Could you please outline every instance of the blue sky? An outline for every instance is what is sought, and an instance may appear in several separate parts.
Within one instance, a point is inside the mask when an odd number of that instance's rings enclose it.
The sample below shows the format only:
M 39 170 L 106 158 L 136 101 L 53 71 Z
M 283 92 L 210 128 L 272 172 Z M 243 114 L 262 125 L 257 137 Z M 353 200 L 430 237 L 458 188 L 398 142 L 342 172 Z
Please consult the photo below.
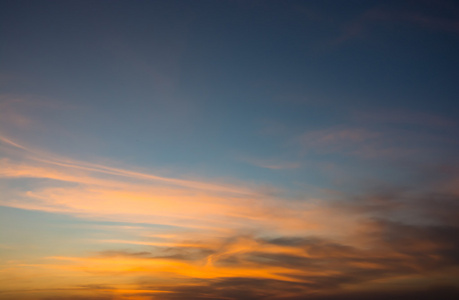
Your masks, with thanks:
M 242 299 L 236 291 L 247 290 L 246 299 L 294 299 L 305 297 L 344 299 L 384 295 L 395 298 L 418 293 L 444 295 L 444 286 L 457 295 L 458 261 L 453 252 L 457 250 L 458 180 L 459 50 L 459 5 L 451 1 L 45 1 L 3 1 L 0 5 L 0 169 L 2 232 L 0 243 L 0 299 L 60 299 L 64 297 L 104 299 L 190 299 L 194 298 Z M 321 263 L 330 267 L 321 273 L 315 269 Z M 107 267 L 117 260 L 124 270 Z M 34 277 L 35 272 L 45 274 L 42 280 Z M 428 264 L 417 251 L 432 259 Z M 259 290 L 265 283 L 273 289 Z M 410 242 L 414 249 L 403 248 Z

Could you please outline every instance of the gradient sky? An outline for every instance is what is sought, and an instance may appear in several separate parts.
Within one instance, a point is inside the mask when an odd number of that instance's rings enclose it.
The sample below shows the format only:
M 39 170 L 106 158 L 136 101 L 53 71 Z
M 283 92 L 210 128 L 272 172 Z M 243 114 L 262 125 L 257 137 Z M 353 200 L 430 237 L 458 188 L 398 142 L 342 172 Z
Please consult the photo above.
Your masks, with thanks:
M 0 299 L 34 300 L 267 299 L 353 300 L 368 299 L 459 299 L 459 6 L 457 1 L 348 0 L 282 1 L 197 0 L 125 1 L 37 1 L 1 0 L 0 13 Z

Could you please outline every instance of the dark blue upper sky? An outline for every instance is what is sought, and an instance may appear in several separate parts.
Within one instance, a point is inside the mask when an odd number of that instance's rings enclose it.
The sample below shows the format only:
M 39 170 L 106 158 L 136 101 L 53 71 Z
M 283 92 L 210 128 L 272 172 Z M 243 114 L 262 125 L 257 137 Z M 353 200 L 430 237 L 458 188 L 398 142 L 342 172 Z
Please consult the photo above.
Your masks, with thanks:
M 3 93 L 43 99 L 54 103 L 53 108 L 45 107 L 28 108 L 30 113 L 46 121 L 47 130 L 37 129 L 21 133 L 37 143 L 52 144 L 56 151 L 83 157 L 92 155 L 161 168 L 176 168 L 176 172 L 202 172 L 208 175 L 226 176 L 230 174 L 257 180 L 282 180 L 252 165 L 274 164 L 309 165 L 322 161 L 356 165 L 361 156 L 344 154 L 342 146 L 304 145 L 305 135 L 347 135 L 342 132 L 363 129 L 387 135 L 373 147 L 391 149 L 403 142 L 406 148 L 423 148 L 433 143 L 429 138 L 413 136 L 422 132 L 430 136 L 446 135 L 445 139 L 452 139 L 455 131 L 451 126 L 436 126 L 453 121 L 458 114 L 459 40 L 458 5 L 453 1 L 138 1 L 3 1 L 1 12 L 1 68 Z M 425 153 L 417 153 L 409 158 L 425 159 Z M 330 147 L 334 149 L 304 150 L 309 147 Z M 374 154 L 371 163 L 381 161 L 380 155 Z M 439 145 L 436 150 L 452 147 Z

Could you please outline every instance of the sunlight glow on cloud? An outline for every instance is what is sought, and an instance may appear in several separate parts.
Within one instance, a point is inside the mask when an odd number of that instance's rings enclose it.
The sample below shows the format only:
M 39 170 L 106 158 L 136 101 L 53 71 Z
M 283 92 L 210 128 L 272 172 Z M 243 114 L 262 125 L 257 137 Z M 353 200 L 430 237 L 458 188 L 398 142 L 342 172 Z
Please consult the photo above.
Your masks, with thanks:
M 180 0 L 134 1 L 14 1 L 0 1 L 0 197 L 0 300 L 256 300 L 408 300 L 459 300 L 459 139 L 458 107 L 459 49 L 458 34 L 459 6 L 451 1 L 331 1 L 184 1 Z
M 270 292 L 272 297 L 279 296 L 292 287 L 301 284 L 300 294 L 321 295 L 323 290 L 348 289 L 368 283 L 396 284 L 401 278 L 418 278 L 412 273 L 430 272 L 445 268 L 458 258 L 451 252 L 457 245 L 449 237 L 457 234 L 457 221 L 445 225 L 442 220 L 454 220 L 454 210 L 434 208 L 432 200 L 412 202 L 408 193 L 403 201 L 380 194 L 368 195 L 352 202 L 312 200 L 300 202 L 267 196 L 253 188 L 163 177 L 150 174 L 76 161 L 45 158 L 9 139 L 2 138 L 3 143 L 23 151 L 23 157 L 2 158 L 1 177 L 16 180 L 51 180 L 22 192 L 16 191 L 14 198 L 1 198 L 1 205 L 17 208 L 72 215 L 86 219 L 179 226 L 167 234 L 153 233 L 130 239 L 102 239 L 95 242 L 108 249 L 98 254 L 78 257 L 66 256 L 42 257 L 40 264 L 14 263 L 7 268 L 14 273 L 24 269 L 52 274 L 59 272 L 68 273 L 66 286 L 89 284 L 84 274 L 109 278 L 115 274 L 120 280 L 148 276 L 151 283 L 125 289 L 119 287 L 109 291 L 122 296 L 163 293 L 169 295 L 184 293 L 181 289 L 198 280 L 202 281 L 197 286 L 208 289 L 214 280 L 222 281 L 243 278 L 251 285 L 261 280 L 273 281 L 278 286 Z M 182 286 L 164 284 L 177 276 L 182 279 Z M 393 219 L 395 212 L 400 212 L 400 219 Z M 442 201 L 446 206 L 454 203 Z M 403 237 L 405 243 L 396 240 Z M 131 251 L 114 249 L 136 249 Z M 220 297 L 219 291 L 213 296 Z

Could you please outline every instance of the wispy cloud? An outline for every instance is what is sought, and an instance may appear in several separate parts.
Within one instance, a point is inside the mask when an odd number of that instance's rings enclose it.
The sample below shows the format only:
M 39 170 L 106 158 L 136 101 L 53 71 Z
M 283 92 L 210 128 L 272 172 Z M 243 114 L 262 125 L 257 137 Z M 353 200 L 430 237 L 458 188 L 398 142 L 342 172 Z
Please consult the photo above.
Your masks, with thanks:
M 459 278 L 459 243 L 458 188 L 459 169 L 454 164 L 436 165 L 435 170 L 412 170 L 421 173 L 403 187 L 390 186 L 353 194 L 341 192 L 329 198 L 312 199 L 305 196 L 297 200 L 283 198 L 281 193 L 273 195 L 254 185 L 197 178 L 170 177 L 137 168 L 90 162 L 59 156 L 45 150 L 39 150 L 7 136 L 0 136 L 3 157 L 0 161 L 0 178 L 17 183 L 0 196 L 0 205 L 22 209 L 69 215 L 85 220 L 116 222 L 125 222 L 129 229 L 118 235 L 103 235 L 91 238 L 92 250 L 84 252 L 56 251 L 54 255 L 4 262 L 0 269 L 0 281 L 11 283 L 3 294 L 32 295 L 50 299 L 67 294 L 82 298 L 119 299 L 226 299 L 244 298 L 291 299 L 325 299 L 339 295 L 344 298 L 362 299 L 368 290 L 399 297 L 412 287 L 422 285 L 426 282 L 443 282 L 446 288 L 433 284 L 433 291 L 440 294 L 447 290 L 457 293 L 457 284 L 444 278 Z M 296 140 L 306 154 L 311 152 L 369 157 L 362 149 L 374 151 L 387 151 L 393 146 L 397 154 L 419 141 L 431 141 L 432 136 L 399 128 L 400 120 L 376 121 L 377 125 L 363 126 L 370 123 L 364 118 L 349 126 L 338 126 L 306 132 Z M 382 123 L 398 124 L 392 132 L 378 129 Z M 147 225 L 170 225 L 171 229 L 160 231 L 148 229 Z M 433 120 L 429 126 L 444 128 L 451 125 Z M 273 166 L 292 167 L 277 161 Z M 418 124 L 418 116 L 408 122 Z M 391 136 L 395 132 L 404 134 Z
M 151 187 L 151 181 L 126 183 L 109 178 L 99 178 L 85 169 L 71 168 L 71 173 L 85 172 L 64 179 L 78 182 L 78 187 L 65 189 L 50 187 L 28 193 L 28 202 L 15 201 L 2 204 L 78 215 L 91 218 L 162 223 L 186 226 L 187 231 L 176 230 L 165 234 L 146 234 L 128 239 L 101 239 L 97 241 L 104 250 L 84 256 L 55 256 L 44 258 L 36 264 L 16 262 L 10 263 L 7 270 L 23 279 L 24 269 L 33 274 L 40 271 L 45 277 L 55 273 L 67 274 L 70 281 L 61 281 L 61 286 L 76 287 L 91 283 L 91 277 L 110 284 L 100 289 L 84 289 L 81 293 L 103 292 L 114 299 L 134 297 L 158 297 L 162 299 L 188 298 L 192 299 L 245 297 L 250 300 L 259 297 L 274 299 L 295 299 L 308 296 L 312 299 L 326 299 L 333 297 L 365 298 L 366 289 L 400 298 L 413 286 L 459 276 L 459 259 L 457 255 L 459 230 L 457 200 L 457 189 L 451 189 L 451 181 L 458 177 L 454 168 L 446 178 L 426 178 L 421 188 L 415 183 L 409 188 L 388 187 L 338 199 L 311 203 L 287 203 L 281 198 L 282 206 L 277 206 L 273 203 L 260 206 L 244 193 L 235 198 L 233 192 L 195 189 L 187 185 Z M 40 174 L 47 174 L 46 168 L 20 175 L 36 177 Z M 457 293 L 457 285 L 446 280 L 447 291 Z M 362 135 L 346 134 L 336 136 L 359 139 Z M 434 286 L 434 290 L 441 295 L 445 288 Z M 53 294 L 51 286 L 44 285 L 49 296 Z M 67 166 L 58 165 L 61 172 L 65 173 Z M 109 280 L 116 275 L 117 283 Z M 239 295 L 242 288 L 246 296 Z M 174 282 L 180 277 L 180 284 Z M 58 181 L 63 177 L 55 176 Z
M 404 124 L 420 126 L 422 128 L 428 127 L 445 129 L 457 126 L 457 121 L 438 115 L 421 112 L 397 110 L 380 110 L 376 111 L 356 111 L 352 114 L 355 121 L 370 124 L 374 124 L 376 123 L 390 125 Z
M 232 227 L 268 225 L 273 222 L 281 227 L 308 227 L 307 221 L 291 217 L 295 215 L 309 213 L 302 210 L 297 211 L 280 206 L 273 197 L 264 193 L 262 188 L 247 186 L 164 177 L 152 174 L 65 159 L 53 159 L 52 155 L 39 153 L 3 137 L 2 141 L 9 146 L 23 151 L 21 156 L 2 158 L 0 172 L 1 177 L 20 180 L 26 178 L 30 180 L 51 179 L 47 184 L 40 184 L 26 191 L 15 191 L 15 198 L 1 197 L 1 205 L 25 209 L 37 210 L 127 222 L 140 222 L 204 228 L 226 229 Z M 296 204 L 302 206 L 306 204 Z
M 159 246 L 149 250 L 139 252 L 114 250 L 101 252 L 96 255 L 87 257 L 49 257 L 49 262 L 37 267 L 46 269 L 55 268 L 73 272 L 83 271 L 94 276 L 105 278 L 115 275 L 119 278 L 149 278 L 138 283 L 130 288 L 140 295 L 142 291 L 163 292 L 166 299 L 184 297 L 189 293 L 191 299 L 236 297 L 242 287 L 248 298 L 267 297 L 274 299 L 285 299 L 286 291 L 291 298 L 308 296 L 316 300 L 337 293 L 342 296 L 349 293 L 361 298 L 358 287 L 367 286 L 381 294 L 388 289 L 398 293 L 400 288 L 409 290 L 410 284 L 425 281 L 435 281 L 440 271 L 453 276 L 459 276 L 459 261 L 456 251 L 459 246 L 457 239 L 458 227 L 443 225 L 409 225 L 391 221 L 366 219 L 362 221 L 358 239 L 352 238 L 342 241 L 314 236 L 279 236 L 271 237 L 251 235 L 235 235 L 224 238 L 201 240 L 201 248 L 182 246 L 178 240 L 176 245 Z M 168 279 L 181 278 L 181 284 L 167 283 Z M 115 291 L 122 295 L 128 294 L 121 290 Z M 270 289 L 260 289 L 264 285 L 269 285 Z M 455 290 L 454 284 L 448 283 Z
M 380 26 L 390 26 L 394 24 L 403 25 L 410 25 L 421 29 L 425 29 L 437 31 L 449 32 L 455 34 L 459 34 L 459 23 L 457 20 L 459 10 L 456 4 L 449 3 L 453 5 L 445 5 L 445 2 L 435 1 L 424 1 L 418 4 L 417 9 L 391 9 L 389 5 L 381 5 L 367 10 L 352 20 L 342 25 L 340 36 L 331 41 L 331 44 L 336 45 L 358 38 L 366 37 L 371 34 L 374 29 Z M 439 16 L 437 13 L 442 12 Z
M 270 169 L 275 170 L 279 170 L 296 169 L 301 167 L 301 163 L 299 162 L 286 161 L 275 159 L 266 159 L 250 157 L 243 157 L 245 158 L 241 158 L 241 160 L 255 166 L 262 168 Z
M 306 132 L 297 138 L 297 142 L 300 146 L 303 154 L 329 154 L 351 156 L 362 158 L 386 158 L 390 159 L 409 158 L 414 160 L 427 154 L 432 155 L 458 147 L 458 142 L 453 138 L 457 129 L 452 121 L 434 117 L 428 118 L 422 115 L 400 115 L 396 116 L 377 114 L 373 118 L 368 115 L 359 115 L 358 120 L 345 126 L 338 126 Z M 424 128 L 420 127 L 419 122 L 424 124 Z M 410 127 L 405 125 L 417 125 Z M 438 145 L 446 145 L 442 148 Z

